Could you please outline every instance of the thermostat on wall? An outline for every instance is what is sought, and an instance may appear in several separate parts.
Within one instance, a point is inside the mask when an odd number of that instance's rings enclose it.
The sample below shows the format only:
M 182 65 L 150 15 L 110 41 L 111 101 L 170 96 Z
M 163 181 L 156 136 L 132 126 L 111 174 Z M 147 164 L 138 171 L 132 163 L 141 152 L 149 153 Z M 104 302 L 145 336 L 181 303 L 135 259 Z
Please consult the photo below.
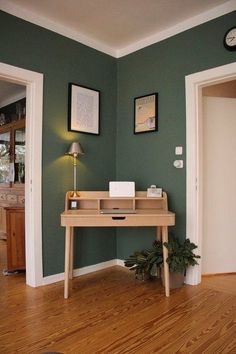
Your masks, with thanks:
M 109 196 L 112 197 L 134 197 L 135 195 L 135 182 L 127 182 L 123 181 L 119 182 L 114 181 L 110 182 L 109 183 Z

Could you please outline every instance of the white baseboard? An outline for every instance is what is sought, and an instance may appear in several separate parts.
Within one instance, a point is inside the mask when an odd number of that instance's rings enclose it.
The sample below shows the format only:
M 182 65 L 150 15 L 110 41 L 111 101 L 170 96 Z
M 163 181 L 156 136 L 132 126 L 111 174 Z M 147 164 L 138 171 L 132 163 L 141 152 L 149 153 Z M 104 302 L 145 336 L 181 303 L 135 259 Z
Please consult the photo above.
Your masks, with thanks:
M 124 260 L 118 259 L 116 259 L 117 263 L 117 265 L 124 267 L 125 267 L 124 262 Z
M 76 269 L 74 269 L 73 274 L 74 277 L 76 277 L 94 272 L 108 268 L 116 265 L 123 266 L 124 266 L 124 261 L 119 259 L 115 259 L 108 261 L 89 266 L 84 267 Z M 65 280 L 64 279 L 64 272 L 62 273 L 56 274 L 44 277 L 43 278 L 42 285 L 46 285 Z

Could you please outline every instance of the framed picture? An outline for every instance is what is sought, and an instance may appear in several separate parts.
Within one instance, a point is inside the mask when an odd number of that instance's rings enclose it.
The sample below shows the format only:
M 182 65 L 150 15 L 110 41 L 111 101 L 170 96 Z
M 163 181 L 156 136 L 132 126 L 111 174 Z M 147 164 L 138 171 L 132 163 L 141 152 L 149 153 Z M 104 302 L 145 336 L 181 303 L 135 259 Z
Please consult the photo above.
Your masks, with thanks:
M 134 99 L 134 134 L 143 133 L 157 131 L 158 129 L 158 93 L 154 93 L 152 94 L 138 97 Z
M 99 135 L 99 128 L 100 126 L 99 121 L 100 91 L 89 88 L 71 83 L 69 83 L 69 99 L 68 126 L 68 130 L 83 133 Z

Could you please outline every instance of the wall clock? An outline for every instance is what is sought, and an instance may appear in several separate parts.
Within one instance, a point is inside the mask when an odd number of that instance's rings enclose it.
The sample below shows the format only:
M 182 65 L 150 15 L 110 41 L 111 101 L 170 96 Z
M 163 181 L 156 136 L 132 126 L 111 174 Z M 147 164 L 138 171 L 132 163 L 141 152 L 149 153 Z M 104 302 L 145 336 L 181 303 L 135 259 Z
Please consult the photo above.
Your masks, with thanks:
M 227 31 L 224 37 L 224 44 L 225 48 L 231 51 L 235 51 L 236 49 L 236 26 L 233 27 Z

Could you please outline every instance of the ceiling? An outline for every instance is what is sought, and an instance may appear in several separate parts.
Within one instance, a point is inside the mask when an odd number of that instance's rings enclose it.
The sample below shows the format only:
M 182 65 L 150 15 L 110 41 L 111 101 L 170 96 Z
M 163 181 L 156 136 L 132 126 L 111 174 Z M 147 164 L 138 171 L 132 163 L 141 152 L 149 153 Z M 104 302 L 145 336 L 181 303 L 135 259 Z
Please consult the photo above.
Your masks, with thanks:
M 230 81 L 229 81 L 218 84 L 207 86 L 202 89 L 202 92 L 203 96 L 217 97 L 232 98 L 236 98 L 236 80 L 232 80 Z
M 182 31 L 232 11 L 236 9 L 236 0 L 119 0 L 42 0 L 38 1 L 26 0 L 0 0 L 0 9 L 59 33 L 111 55 L 119 57 L 171 36 Z
M 24 97 L 25 97 L 26 93 L 26 87 L 21 85 L 10 83 L 12 82 L 8 82 L 0 80 L 0 107 L 3 107 L 15 101 Z

